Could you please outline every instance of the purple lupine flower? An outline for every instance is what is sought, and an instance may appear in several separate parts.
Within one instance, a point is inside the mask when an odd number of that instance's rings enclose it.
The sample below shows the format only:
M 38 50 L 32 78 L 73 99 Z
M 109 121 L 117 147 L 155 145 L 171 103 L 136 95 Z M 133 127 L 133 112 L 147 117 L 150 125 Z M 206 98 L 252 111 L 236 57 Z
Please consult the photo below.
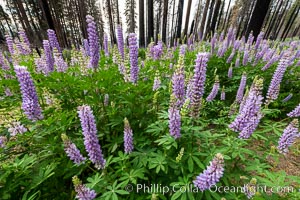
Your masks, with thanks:
M 210 163 L 210 165 L 199 175 L 196 178 L 193 182 L 194 186 L 198 188 L 202 191 L 209 189 L 217 183 L 218 183 L 220 179 L 223 175 L 224 171 L 224 159 L 222 154 L 218 153 L 216 155 Z
M 244 66 L 248 64 L 247 63 L 249 62 L 249 52 L 250 51 L 246 50 L 244 52 L 243 60 L 243 64 Z
M 5 88 L 5 95 L 8 96 L 13 96 L 13 95 L 9 88 Z
M 258 114 L 253 116 L 254 117 L 250 118 L 247 124 L 239 134 L 239 136 L 238 137 L 242 139 L 246 139 L 250 138 L 250 137 L 257 127 L 262 117 L 262 115 L 259 111 Z
M 235 62 L 235 67 L 239 67 L 240 65 L 240 58 L 238 56 Z
M 292 98 L 293 94 L 291 93 L 283 99 L 282 102 L 286 102 L 290 100 Z
M 261 31 L 257 37 L 255 45 L 255 46 L 256 51 L 259 47 L 264 36 L 264 32 Z
M 262 92 L 263 83 L 263 79 L 255 79 L 252 85 L 247 98 L 243 107 L 238 115 L 235 119 L 229 126 L 230 129 L 237 132 L 242 131 L 245 129 L 249 130 L 250 125 L 252 128 L 256 117 L 260 116 L 259 115 L 263 99 Z M 247 135 L 251 135 L 250 131 L 248 131 Z M 255 129 L 251 128 L 252 132 L 253 131 Z
M 224 32 L 221 32 L 219 39 L 220 44 L 222 41 L 223 43 L 224 37 Z
M 6 136 L 0 136 L 0 148 L 4 148 L 6 145 L 7 140 Z
M 104 106 L 108 106 L 109 104 L 109 96 L 110 95 L 106 94 L 104 96 Z
M 210 102 L 214 100 L 214 99 L 217 95 L 220 87 L 219 78 L 217 75 L 215 78 L 215 82 L 212 89 L 210 93 L 206 99 L 207 102 Z
M 127 119 L 126 117 L 124 120 L 124 151 L 126 154 L 130 154 L 133 150 L 134 149 L 133 142 L 133 132 Z
M 155 76 L 152 90 L 155 91 L 159 89 L 161 84 L 161 81 L 159 76 L 157 72 L 157 75 Z
M 64 149 L 67 155 L 70 159 L 71 160 L 77 165 L 79 165 L 83 163 L 86 159 L 87 158 L 83 157 L 79 150 L 74 143 L 73 144 L 69 138 L 68 138 L 66 134 L 62 134 L 61 137 L 63 141 L 64 145 Z
M 47 32 L 49 42 L 52 49 L 56 48 L 61 55 L 62 51 L 59 44 L 58 39 L 57 39 L 55 31 L 51 29 L 48 29 Z
M 117 25 L 117 43 L 119 52 L 123 60 L 124 60 L 125 55 L 124 52 L 124 44 L 123 31 L 121 25 Z
M 84 185 L 82 183 L 77 176 L 74 176 L 72 179 L 72 181 L 74 185 L 75 190 L 77 194 L 76 193 L 76 198 L 80 200 L 92 200 L 96 198 L 97 194 L 95 191 L 88 188 Z
M 242 76 L 238 90 L 236 96 L 236 101 L 237 103 L 241 103 L 244 95 L 244 91 L 246 86 L 247 76 L 245 72 L 244 72 Z
M 96 169 L 104 169 L 106 161 L 103 156 L 100 144 L 97 135 L 97 131 L 95 119 L 93 113 L 89 105 L 84 105 L 79 107 L 78 108 L 78 113 L 80 120 L 84 137 L 84 142 L 85 148 L 88 153 L 89 158 L 93 164 L 95 164 Z
M 178 63 L 176 66 L 175 71 L 172 77 L 172 93 L 175 97 L 177 100 L 176 105 L 180 108 L 184 102 L 185 91 L 185 87 L 184 83 L 185 83 L 184 69 L 183 56 L 180 56 L 179 59 Z
M 128 37 L 129 48 L 130 62 L 130 81 L 135 84 L 137 83 L 139 70 L 138 61 L 138 48 L 137 37 L 135 33 L 130 33 Z
M 46 61 L 45 55 L 44 54 L 40 57 L 42 58 L 35 58 L 34 63 L 35 61 L 36 68 L 36 72 L 45 74 L 46 76 L 49 73 L 48 68 Z
M 45 56 L 47 67 L 47 71 L 49 72 L 53 72 L 54 70 L 54 59 L 52 55 L 52 51 L 48 40 L 43 40 L 43 45 Z
M 235 54 L 235 50 L 232 50 L 232 51 L 226 62 L 227 63 L 231 63 L 232 60 Z
M 158 45 L 155 45 L 151 46 L 150 50 L 150 54 L 153 59 L 155 60 L 159 60 L 161 57 L 163 53 L 163 45 L 162 41 L 159 40 L 157 44 Z
M 225 99 L 225 94 L 226 96 L 225 92 L 225 88 L 224 85 L 221 92 L 221 97 L 220 98 L 223 102 Z
M 88 39 L 89 42 L 90 58 L 88 67 L 90 68 L 94 68 L 94 69 L 98 67 L 100 57 L 99 46 L 99 40 L 97 31 L 96 24 L 93 17 L 89 15 L 86 16 L 87 27 Z
M 68 70 L 68 65 L 64 60 L 62 56 L 58 56 L 54 58 L 56 59 L 55 60 L 54 65 L 56 66 L 56 70 L 59 72 L 66 72 L 67 68 Z
M 104 47 L 105 55 L 105 56 L 109 56 L 108 42 L 108 38 L 107 34 L 104 34 L 103 47 Z
M 217 33 L 214 33 L 214 35 L 211 39 L 211 54 L 215 53 L 214 52 L 215 47 L 217 42 Z
M 285 72 L 288 66 L 289 62 L 289 60 L 285 57 L 280 60 L 277 68 L 273 75 L 271 82 L 269 86 L 267 94 L 267 98 L 266 102 L 267 104 L 271 102 L 272 101 L 276 100 L 278 97 L 280 88 L 280 84 L 283 78 Z
M 84 52 L 86 56 L 90 56 L 90 48 L 89 43 L 87 39 L 85 39 L 83 40 Z
M 20 30 L 19 33 L 19 35 L 22 41 L 27 45 L 28 49 L 30 51 L 29 54 L 31 52 L 30 47 L 30 42 L 24 30 Z
M 32 121 L 43 119 L 43 117 L 40 105 L 39 106 L 38 98 L 34 84 L 29 72 L 28 72 L 26 67 L 22 66 L 17 66 L 13 67 L 15 68 L 16 75 L 20 85 L 22 96 L 22 108 L 28 119 Z
M 255 58 L 255 60 L 252 65 L 255 66 L 256 66 L 258 62 L 262 57 L 263 59 L 263 57 L 266 52 L 268 48 L 268 45 L 263 45 L 262 49 L 256 53 Z
M 261 70 L 264 71 L 268 69 L 271 65 L 277 61 L 278 61 L 279 57 L 280 56 L 273 56 L 268 62 Z
M 191 93 L 190 97 L 192 110 L 192 113 L 191 113 L 193 117 L 197 117 L 199 113 L 200 105 L 201 107 L 201 102 L 204 92 L 204 86 L 206 78 L 206 73 L 207 63 L 209 58 L 209 54 L 207 53 L 198 53 L 197 55 L 197 59 L 195 60 L 194 75 L 192 81 Z
M 248 49 L 249 51 L 251 46 L 252 46 L 254 38 L 252 31 L 251 32 L 248 37 L 247 43 L 248 47 Z
M 297 137 L 300 137 L 300 135 L 298 129 L 299 124 L 298 119 L 294 119 L 284 130 L 283 133 L 278 142 L 278 146 L 277 148 L 280 153 L 285 154 L 289 152 L 288 148 L 293 144 Z
M 0 52 L 0 64 L 2 69 L 6 71 L 9 70 L 10 70 L 9 64 L 8 64 L 6 59 L 3 55 L 1 51 Z
M 9 51 L 12 56 L 15 52 L 14 51 L 14 46 L 13 48 L 14 43 L 12 37 L 8 35 L 5 35 L 6 41 L 8 48 Z
M 19 41 L 15 41 L 15 44 L 18 51 L 21 55 L 27 55 L 27 51 L 26 50 Z
M 296 108 L 289 113 L 288 112 L 287 116 L 292 117 L 300 117 L 300 103 Z
M 233 40 L 232 39 L 234 36 L 233 28 L 231 27 L 230 27 L 227 33 L 226 42 L 226 50 L 230 45 L 232 43 L 229 43 Z
M 187 46 L 185 45 L 181 45 L 180 48 L 180 53 L 179 51 L 180 55 L 184 56 L 185 55 Z
M 181 137 L 180 131 L 181 129 L 181 120 L 180 111 L 177 107 L 176 105 L 170 105 L 169 110 L 168 108 L 169 118 L 169 127 L 170 135 L 176 139 Z M 171 99 L 175 97 L 174 96 L 172 97 L 171 95 Z M 172 102 L 171 104 L 173 104 Z
M 28 131 L 26 127 L 18 121 L 16 122 L 14 122 L 9 126 L 8 131 L 9 132 L 11 136 L 16 136 L 18 134 L 22 134 Z
M 231 79 L 233 75 L 233 67 L 231 65 L 228 70 L 228 75 L 227 73 L 228 77 L 229 78 Z

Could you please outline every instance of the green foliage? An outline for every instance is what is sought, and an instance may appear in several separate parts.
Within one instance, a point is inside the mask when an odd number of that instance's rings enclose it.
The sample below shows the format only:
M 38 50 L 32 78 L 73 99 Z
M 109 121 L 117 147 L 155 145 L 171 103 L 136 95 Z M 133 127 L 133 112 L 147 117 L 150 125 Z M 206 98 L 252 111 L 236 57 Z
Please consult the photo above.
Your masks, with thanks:
M 217 153 L 223 153 L 225 161 L 225 172 L 217 186 L 238 187 L 248 183 L 251 178 L 256 178 L 258 184 L 267 186 L 269 188 L 276 186 L 293 186 L 295 191 L 288 193 L 257 194 L 254 199 L 299 199 L 299 177 L 288 175 L 284 172 L 274 170 L 281 156 L 273 149 L 289 120 L 284 116 L 298 104 L 300 83 L 299 78 L 300 68 L 290 67 L 291 73 L 285 73 L 279 98 L 263 110 L 264 117 L 258 128 L 249 140 L 241 140 L 227 127 L 235 116 L 228 116 L 231 105 L 234 101 L 242 73 L 247 72 L 247 85 L 249 86 L 256 75 L 264 77 L 264 95 L 269 86 L 276 64 L 263 73 L 260 69 L 265 63 L 260 63 L 256 66 L 246 66 L 233 69 L 233 76 L 230 80 L 226 75 L 230 64 L 226 64 L 227 52 L 225 58 L 211 57 L 208 63 L 207 78 L 205 85 L 205 96 L 209 93 L 214 82 L 214 75 L 219 75 L 221 86 L 225 85 L 226 101 L 221 101 L 217 99 L 212 102 L 204 102 L 201 109 L 201 114 L 199 118 L 192 120 L 187 116 L 182 116 L 181 133 L 182 137 L 176 141 L 169 133 L 168 110 L 170 94 L 169 84 L 173 71 L 168 68 L 171 62 L 175 64 L 178 57 L 178 51 L 174 51 L 174 58 L 156 61 L 148 58 L 145 50 L 139 50 L 139 60 L 145 62 L 145 67 L 140 69 L 139 80 L 137 85 L 124 81 L 118 70 L 118 66 L 112 62 L 112 58 L 101 57 L 99 69 L 93 72 L 82 73 L 79 66 L 70 67 L 66 73 L 53 72 L 47 76 L 36 73 L 32 57 L 22 58 L 21 64 L 27 66 L 33 77 L 45 118 L 37 122 L 28 121 L 20 109 L 21 103 L 20 90 L 16 79 L 1 79 L 0 93 L 4 95 L 4 90 L 7 86 L 12 92 L 13 96 L 3 97 L 0 104 L 1 120 L 0 135 L 9 138 L 6 146 L 0 149 L 0 199 L 74 199 L 76 194 L 71 180 L 76 174 L 90 188 L 97 192 L 97 199 L 115 200 L 120 199 L 170 199 L 174 200 L 213 199 L 246 199 L 246 195 L 241 192 L 229 192 L 193 191 L 192 182 L 198 174 L 202 172 Z M 96 170 L 89 161 L 79 166 L 73 164 L 67 156 L 60 136 L 64 133 L 73 141 L 86 158 L 81 127 L 76 108 L 82 104 L 90 105 L 96 118 L 99 140 L 107 163 L 104 170 Z M 134 136 L 134 151 L 129 155 L 124 153 L 123 140 L 123 121 L 125 117 L 129 120 Z M 6 126 L 13 119 L 19 121 L 29 129 L 26 133 L 11 137 Z M 188 52 L 184 60 L 186 73 L 191 75 L 197 50 Z M 152 91 L 153 81 L 158 70 L 162 83 L 158 93 Z M 151 187 L 156 184 L 161 188 L 168 186 L 168 192 L 138 189 L 141 185 Z M 280 102 L 290 93 L 294 93 L 293 99 L 285 103 Z M 104 94 L 109 94 L 109 106 L 104 105 Z M 71 52 L 64 50 L 64 57 L 71 61 Z M 275 164 L 270 163 L 267 158 L 275 159 Z M 47 103 L 48 98 L 52 99 L 52 104 Z M 207 47 L 201 43 L 201 50 Z M 15 74 L 12 69 L 9 74 Z

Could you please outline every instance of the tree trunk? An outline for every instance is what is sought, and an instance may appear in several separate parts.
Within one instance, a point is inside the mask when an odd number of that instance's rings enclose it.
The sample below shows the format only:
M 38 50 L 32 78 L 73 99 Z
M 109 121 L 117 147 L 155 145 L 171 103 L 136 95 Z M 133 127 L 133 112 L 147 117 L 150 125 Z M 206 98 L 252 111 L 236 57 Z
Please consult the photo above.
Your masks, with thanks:
M 253 31 L 254 40 L 256 40 L 257 37 L 260 32 L 262 26 L 267 12 L 269 8 L 269 5 L 271 0 L 258 0 L 256 3 L 249 25 L 246 32 L 246 37 L 247 39 L 251 31 Z
M 51 14 L 48 2 L 46 1 L 48 0 L 39 0 L 43 9 L 42 8 L 44 16 L 48 24 L 48 27 L 51 29 L 55 30 L 54 24 Z
M 139 39 L 140 37 L 139 43 L 140 47 L 145 47 L 145 29 L 144 25 L 145 27 L 144 20 L 144 0 L 139 0 L 139 14 L 140 12 L 139 17 Z
M 218 30 L 220 28 L 222 16 L 224 12 L 225 2 L 224 0 L 222 2 L 222 3 L 220 11 L 218 15 L 218 17 L 216 29 Z
M 114 43 L 118 42 L 116 40 L 116 39 L 114 31 L 113 23 L 114 25 L 113 20 L 112 13 L 111 4 L 110 0 L 107 0 L 107 5 L 109 20 L 110 25 L 111 41 Z
M 211 25 L 210 30 L 212 33 L 213 34 L 214 34 L 217 21 L 217 20 L 219 13 L 221 2 L 221 0 L 217 0 L 217 2 L 215 8 L 213 17 Z
M 212 15 L 215 2 L 215 0 L 212 0 L 210 6 L 208 17 L 207 21 L 206 28 L 204 36 L 205 40 L 207 38 L 210 32 L 210 28 Z
M 210 4 L 210 0 L 206 0 L 205 6 L 202 19 L 201 23 L 200 30 L 199 30 L 201 34 L 204 34 L 204 29 L 206 21 L 207 14 L 209 5 Z M 202 37 L 201 39 L 203 39 Z
M 148 0 L 148 37 L 147 42 L 148 44 L 152 41 L 150 40 L 153 39 L 154 35 L 154 24 L 153 9 L 153 0 Z
M 181 38 L 181 30 L 182 24 L 183 12 L 184 0 L 179 0 L 178 3 L 178 13 L 177 28 L 177 32 L 176 36 L 177 38 Z
M 293 10 L 288 21 L 286 26 L 281 36 L 282 40 L 285 40 L 288 35 L 289 32 L 291 27 L 295 20 L 298 14 L 300 9 L 299 5 L 296 5 Z
M 192 0 L 188 0 L 188 5 L 186 13 L 185 27 L 184 30 L 184 36 L 188 37 L 187 32 L 188 34 L 188 27 L 189 23 L 190 13 L 191 8 Z
M 283 2 L 283 0 L 281 0 L 277 2 L 275 9 L 275 11 L 270 20 L 270 22 L 267 28 L 267 30 L 265 34 L 266 36 L 266 38 L 270 38 L 270 34 L 273 27 L 274 27 L 274 23 L 275 21 L 274 17 L 277 17 L 278 15 L 278 13 L 280 9 Z
M 228 15 L 230 7 L 231 1 L 232 0 L 229 0 L 228 6 L 226 12 L 223 24 L 222 29 L 223 30 L 224 30 L 226 23 L 226 22 Z
M 165 44 L 167 42 L 166 39 L 167 31 L 166 33 L 167 29 L 167 25 L 168 9 L 168 0 L 164 0 L 164 4 L 163 17 L 162 32 L 162 40 Z

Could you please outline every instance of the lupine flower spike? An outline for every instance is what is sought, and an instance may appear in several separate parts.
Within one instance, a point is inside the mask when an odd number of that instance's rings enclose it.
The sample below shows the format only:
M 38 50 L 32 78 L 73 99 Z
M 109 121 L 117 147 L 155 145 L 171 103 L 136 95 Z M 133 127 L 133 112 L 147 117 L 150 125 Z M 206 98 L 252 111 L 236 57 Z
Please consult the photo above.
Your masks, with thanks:
M 130 154 L 133 150 L 134 146 L 133 145 L 133 132 L 130 126 L 129 122 L 126 117 L 124 120 L 124 149 L 125 153 Z
M 91 200 L 95 199 L 97 195 L 95 191 L 88 188 L 86 186 L 82 184 L 81 180 L 76 176 L 75 175 L 72 179 L 72 181 L 74 185 L 75 190 L 77 194 L 76 193 L 76 198 L 80 200 Z
M 222 154 L 218 153 L 213 159 L 210 163 L 210 164 L 205 171 L 195 178 L 197 179 L 193 181 L 194 186 L 198 188 L 202 191 L 209 189 L 214 185 L 219 182 L 220 178 L 223 176 L 224 170 L 224 159 Z
M 91 106 L 84 105 L 79 107 L 78 108 L 78 113 L 80 120 L 84 137 L 84 142 L 85 148 L 88 153 L 89 158 L 93 164 L 95 164 L 96 169 L 103 169 L 105 166 L 106 160 L 104 159 L 97 135 L 97 131 L 95 119 L 92 111 L 90 107 Z
M 70 159 L 71 160 L 76 164 L 79 165 L 85 161 L 87 159 L 83 157 L 79 150 L 74 143 L 73 144 L 69 138 L 68 138 L 66 134 L 62 134 L 61 137 L 63 141 L 64 145 L 64 149 L 66 153 Z
M 298 129 L 299 124 L 298 119 L 294 119 L 284 130 L 282 135 L 279 140 L 278 144 L 278 148 L 277 146 L 279 152 L 285 154 L 289 152 L 288 148 L 293 144 L 297 137 L 300 137 L 300 135 Z
M 300 103 L 296 108 L 289 113 L 288 112 L 287 116 L 292 117 L 300 117 Z
M 218 93 L 220 86 L 219 80 L 218 76 L 216 76 L 214 85 L 213 86 L 212 90 L 208 97 L 206 99 L 207 102 L 211 102 L 213 99 L 214 101 L 214 99 Z
M 26 67 L 22 66 L 15 66 L 15 71 L 20 85 L 22 96 L 22 108 L 28 119 L 32 121 L 36 121 L 42 119 L 43 119 L 43 117 L 40 105 L 38 101 L 38 98 L 33 80 L 32 79 L 29 72 L 28 72 Z

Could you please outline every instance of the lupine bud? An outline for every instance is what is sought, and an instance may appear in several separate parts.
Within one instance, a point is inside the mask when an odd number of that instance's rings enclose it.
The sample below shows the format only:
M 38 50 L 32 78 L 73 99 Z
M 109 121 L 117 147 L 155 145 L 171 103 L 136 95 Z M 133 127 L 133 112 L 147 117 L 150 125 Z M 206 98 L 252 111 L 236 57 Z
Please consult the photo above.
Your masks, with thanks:
M 207 63 L 209 58 L 209 54 L 207 53 L 198 53 L 197 58 L 195 61 L 194 75 L 192 81 L 191 93 L 190 97 L 191 103 L 191 109 L 192 113 L 191 113 L 193 117 L 197 117 L 198 116 L 201 105 L 202 98 L 204 93 L 204 86 L 206 78 L 206 71 Z
M 38 98 L 34 84 L 29 72 L 27 71 L 26 67 L 22 66 L 15 66 L 15 69 L 16 75 L 20 85 L 22 96 L 22 108 L 24 112 L 29 120 L 34 121 L 39 120 L 43 118 L 42 112 L 38 101 Z
M 217 33 L 214 33 L 214 35 L 211 39 L 211 54 L 215 53 L 214 52 L 215 47 L 217 40 Z
M 231 65 L 228 70 L 228 78 L 230 78 L 231 79 L 233 75 L 233 69 Z
M 292 98 L 293 94 L 291 93 L 283 99 L 282 102 L 286 102 L 290 100 Z
M 108 38 L 107 34 L 104 34 L 104 38 L 103 45 L 105 53 L 105 56 L 109 56 L 108 42 Z
M 0 136 L 0 148 L 4 148 L 6 145 L 7 140 L 6 136 Z
M 56 70 L 59 72 L 66 72 L 67 68 L 68 70 L 68 65 L 64 60 L 62 57 L 63 56 L 57 56 L 59 57 L 55 57 L 55 60 L 54 65 L 56 66 Z
M 180 55 L 178 63 L 176 66 L 175 71 L 172 77 L 172 93 L 176 98 L 177 100 L 176 105 L 180 108 L 184 102 L 185 88 L 184 81 L 185 83 L 184 68 L 183 57 L 181 56 Z
M 133 133 L 129 123 L 126 117 L 124 120 L 124 149 L 125 153 L 130 154 L 133 150 L 134 149 L 133 142 Z
M 49 29 L 47 30 L 48 38 L 49 42 L 51 47 L 52 47 L 52 49 L 56 48 L 61 55 L 62 51 L 60 47 L 59 43 L 57 39 L 55 31 L 51 29 Z
M 5 88 L 5 96 L 13 96 L 13 95 L 9 88 Z
M 237 93 L 236 97 L 236 101 L 237 103 L 241 103 L 242 100 L 244 95 L 244 89 L 245 91 L 247 77 L 245 72 L 244 72 L 241 79 L 239 87 Z
M 76 198 L 80 200 L 91 200 L 95 199 L 97 195 L 95 191 L 88 188 L 84 185 L 82 183 L 77 176 L 74 176 L 72 179 L 72 181 L 74 185 L 75 190 L 77 194 L 76 193 Z
M 239 67 L 240 65 L 240 58 L 238 56 L 235 62 L 235 67 Z
M 95 164 L 96 169 L 103 169 L 105 166 L 106 160 L 104 159 L 97 135 L 97 131 L 95 119 L 92 111 L 90 107 L 91 106 L 84 105 L 79 107 L 78 108 L 78 113 L 80 120 L 84 137 L 84 143 L 86 151 L 88 152 L 89 158 L 93 164 Z
M 64 149 L 67 155 L 70 159 L 71 160 L 77 165 L 79 165 L 83 163 L 83 162 L 87 159 L 83 157 L 79 150 L 74 143 L 73 144 L 69 138 L 68 138 L 66 134 L 62 134 L 61 137 L 63 141 L 64 145 Z
M 11 136 L 16 136 L 18 134 L 22 134 L 26 132 L 27 132 L 27 128 L 22 124 L 18 121 L 17 122 L 13 122 L 10 126 L 9 124 L 8 132 L 9 132 Z
M 289 63 L 287 58 L 282 58 L 279 63 L 277 68 L 273 75 L 270 85 L 268 89 L 267 96 L 266 104 L 267 102 L 267 104 L 277 99 L 279 94 L 280 86 L 280 84 L 283 78 L 285 72 L 287 68 Z
M 99 48 L 100 50 L 99 44 L 99 40 L 97 31 L 96 24 L 93 17 L 89 15 L 86 16 L 87 27 L 88 27 L 87 29 L 89 45 L 90 55 L 90 59 L 88 67 L 91 68 L 97 68 L 99 63 L 100 55 Z
M 14 45 L 12 37 L 8 35 L 5 35 L 6 41 L 8 48 L 9 51 L 12 56 L 15 52 L 14 51 L 13 43 Z
M 243 60 L 243 64 L 244 66 L 247 65 L 249 58 L 249 52 L 250 51 L 246 50 L 244 52 Z
M 28 54 L 31 53 L 30 44 L 29 40 L 25 32 L 26 31 L 21 30 L 20 32 L 19 30 L 19 35 L 23 43 L 26 45 L 25 48 Z
M 53 72 L 54 70 L 54 60 L 52 55 L 52 51 L 48 40 L 43 40 L 43 45 L 45 56 L 46 64 L 47 68 L 47 72 Z
M 128 37 L 129 48 L 130 62 L 130 81 L 135 84 L 137 83 L 139 70 L 138 61 L 138 48 L 137 37 L 135 33 L 130 33 Z
M 261 70 L 264 71 L 268 69 L 271 65 L 277 61 L 278 61 L 279 57 L 280 56 L 273 56 L 268 62 Z
M 152 90 L 155 91 L 159 89 L 160 88 L 161 82 L 158 72 L 157 72 L 155 77 Z
M 285 154 L 289 152 L 288 148 L 293 144 L 297 137 L 300 137 L 300 135 L 298 129 L 299 124 L 298 119 L 294 119 L 284 130 L 282 135 L 279 140 L 278 145 L 278 147 L 277 147 L 280 153 Z
M 263 97 L 262 98 L 263 79 L 255 79 L 252 85 L 245 103 L 240 111 L 239 115 L 236 118 L 229 126 L 230 129 L 237 132 L 242 132 L 241 134 L 243 135 L 250 136 L 255 129 L 261 117 L 260 111 L 262 103 Z M 240 137 L 247 138 L 243 136 L 242 136 Z
M 235 54 L 235 51 L 233 50 L 227 60 L 226 63 L 231 63 L 232 60 Z
M 220 179 L 223 175 L 224 171 L 224 159 L 222 154 L 218 153 L 213 159 L 210 163 L 210 164 L 203 173 L 196 177 L 196 180 L 193 181 L 194 186 L 198 188 L 202 191 L 209 189 L 217 183 L 218 183 Z
M 292 117 L 300 117 L 300 103 L 294 110 L 287 114 L 287 116 Z
M 224 101 L 225 99 L 225 94 L 226 96 L 225 91 L 225 87 L 223 86 L 221 93 L 221 98 L 220 99 Z
M 84 48 L 84 52 L 86 56 L 90 56 L 90 50 L 89 43 L 87 39 L 84 39 L 83 42 Z
M 177 163 L 180 162 L 184 153 L 184 148 L 182 147 L 177 157 L 176 156 L 176 161 Z
M 123 31 L 121 26 L 119 25 L 117 25 L 117 39 L 118 49 L 121 56 L 124 61 L 125 56 L 124 51 L 124 44 Z
M 213 86 L 211 93 L 210 93 L 206 99 L 207 102 L 211 102 L 213 99 L 214 101 L 214 99 L 218 93 L 220 86 L 219 80 L 218 76 L 216 76 L 214 85 Z
M 104 96 L 104 106 L 108 106 L 109 104 L 109 96 L 110 95 L 106 94 Z

